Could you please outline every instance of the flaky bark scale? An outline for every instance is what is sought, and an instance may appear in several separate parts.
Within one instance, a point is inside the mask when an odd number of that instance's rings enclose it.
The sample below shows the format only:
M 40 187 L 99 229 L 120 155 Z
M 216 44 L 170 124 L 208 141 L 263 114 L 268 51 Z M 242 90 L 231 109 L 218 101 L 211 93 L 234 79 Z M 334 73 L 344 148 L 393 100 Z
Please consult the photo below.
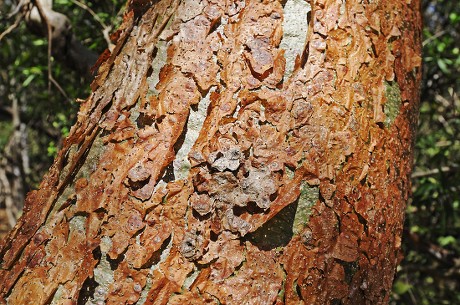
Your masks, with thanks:
M 420 73 L 420 22 L 418 1 L 377 1 L 367 4 L 356 1 L 241 1 L 214 1 L 131 1 L 113 53 L 101 66 L 90 97 L 81 105 L 78 120 L 39 190 L 28 195 L 23 216 L 3 244 L 0 295 L 8 304 L 73 304 L 77 303 L 134 304 L 378 304 L 387 303 L 399 255 L 404 211 L 410 189 L 411 151 L 417 114 Z M 309 20 L 303 49 L 281 49 L 289 26 L 283 15 L 292 14 L 292 8 L 300 8 L 297 18 Z

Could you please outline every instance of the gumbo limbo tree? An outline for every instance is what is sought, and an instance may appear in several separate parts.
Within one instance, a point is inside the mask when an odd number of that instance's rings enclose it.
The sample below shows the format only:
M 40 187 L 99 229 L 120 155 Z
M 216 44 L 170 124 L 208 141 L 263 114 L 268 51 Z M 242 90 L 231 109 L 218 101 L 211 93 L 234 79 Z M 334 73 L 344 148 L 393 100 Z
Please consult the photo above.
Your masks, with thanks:
M 419 1 L 415 0 L 376 1 L 302 0 L 272 1 L 177 1 L 131 1 L 128 5 L 113 52 L 99 59 L 98 74 L 92 84 L 92 94 L 82 102 L 77 121 L 39 189 L 27 195 L 23 215 L 1 246 L 0 302 L 11 304 L 387 304 L 400 252 L 403 217 L 410 189 L 411 153 L 417 116 L 421 62 Z

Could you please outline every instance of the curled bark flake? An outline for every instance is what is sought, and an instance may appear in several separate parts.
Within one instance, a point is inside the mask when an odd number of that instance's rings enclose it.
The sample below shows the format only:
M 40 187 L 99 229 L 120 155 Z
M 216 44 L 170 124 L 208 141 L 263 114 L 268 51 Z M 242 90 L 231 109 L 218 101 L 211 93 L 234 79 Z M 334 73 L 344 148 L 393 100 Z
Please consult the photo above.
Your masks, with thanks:
M 203 1 L 184 1 L 186 2 L 182 2 L 177 11 L 177 16 L 179 16 L 182 21 L 182 22 L 186 22 L 192 19 L 201 14 L 207 3 Z
M 283 122 L 286 129 L 287 122 L 281 121 L 282 117 L 286 114 L 287 102 L 284 96 L 276 95 L 272 92 L 268 91 L 261 94 L 261 97 L 267 97 L 260 102 L 264 108 L 264 115 L 267 121 L 274 125 L 279 125 L 282 129 Z
M 205 250 L 206 252 L 198 262 L 202 264 L 208 264 L 215 260 L 215 263 L 211 267 L 210 278 L 215 282 L 220 282 L 232 275 L 237 267 L 241 265 L 245 258 L 244 253 L 244 247 L 238 239 L 238 235 L 227 231 L 223 231 L 216 241 L 211 241 Z
M 24 289 L 25 293 L 17 293 L 13 292 L 8 298 L 9 302 L 13 302 L 19 304 L 30 304 L 36 302 L 42 304 L 50 297 L 55 289 L 55 287 L 50 287 L 49 280 L 45 280 L 47 271 L 48 268 L 43 267 L 39 267 L 32 270 L 26 273 L 15 285 Z M 21 289 L 17 289 L 17 291 Z
M 134 304 L 140 299 L 141 293 L 143 289 L 146 284 L 148 269 L 137 270 L 130 268 L 126 262 L 122 262 L 114 272 L 114 283 L 109 287 L 108 296 L 107 294 L 106 304 L 114 305 L 117 304 Z
M 145 224 L 140 213 L 136 210 L 123 206 L 122 205 L 122 209 L 116 214 L 109 218 L 105 227 L 107 236 L 111 236 L 112 245 L 111 249 L 108 253 L 111 259 L 115 259 L 126 250 L 130 242 L 131 237 L 140 230 L 144 228 Z
M 337 299 L 337 300 L 345 298 L 349 292 L 349 288 L 346 282 L 344 281 L 345 277 L 345 270 L 340 264 L 336 263 L 328 270 L 328 278 L 325 284 L 329 286 L 334 287 L 334 289 L 332 289 L 328 298 L 333 299 Z
M 198 86 L 204 91 L 207 91 L 211 86 L 216 84 L 215 76 L 219 69 L 213 58 L 213 52 L 211 43 L 215 36 L 207 36 L 211 28 L 211 22 L 204 16 L 201 15 L 182 25 L 180 30 L 177 36 L 175 36 L 174 40 L 181 51 L 176 53 L 172 59 L 172 63 L 180 68 L 183 73 L 191 73 L 197 81 Z
M 130 183 L 135 183 L 144 181 L 149 178 L 150 178 L 151 175 L 147 168 L 140 164 L 136 165 L 136 166 L 129 170 L 128 174 L 128 178 L 130 181 Z
M 212 296 L 208 294 L 203 295 L 196 291 L 193 293 L 188 291 L 184 293 L 179 295 L 174 295 L 168 300 L 168 304 L 171 305 L 180 305 L 184 304 L 195 305 L 217 305 L 219 304 L 217 300 Z
M 139 212 L 135 210 L 133 210 L 133 211 L 129 217 L 127 218 L 126 225 L 126 230 L 127 232 L 134 233 L 138 231 L 145 226 L 145 225 L 141 216 Z
M 193 193 L 190 199 L 190 204 L 192 208 L 202 216 L 203 216 L 213 211 L 214 206 L 214 202 L 208 195 L 204 194 L 199 194 Z
M 298 99 L 293 102 L 293 106 L 291 111 L 292 115 L 295 120 L 295 127 L 297 128 L 302 126 L 308 123 L 309 118 L 311 117 L 313 108 L 310 102 L 305 101 L 307 100 L 302 99 Z
M 408 154 L 415 121 L 407 115 L 416 110 L 419 59 L 417 34 L 420 25 L 408 23 L 403 26 L 402 19 L 416 20 L 415 1 L 384 1 L 369 3 L 318 0 L 311 2 L 312 18 L 304 49 L 296 61 L 295 72 L 281 84 L 285 68 L 284 51 L 280 49 L 283 16 L 282 1 L 213 2 L 184 1 L 180 7 L 182 13 L 168 24 L 171 13 L 179 3 L 139 1 L 136 11 L 127 13 L 118 45 L 100 70 L 100 75 L 93 84 L 93 93 L 82 106 L 78 120 L 54 166 L 38 191 L 32 192 L 26 201 L 25 212 L 17 227 L 3 244 L 0 299 L 8 296 L 9 302 L 43 304 L 62 293 L 62 298 L 77 300 L 76 294 L 91 275 L 97 261 L 98 235 L 112 242 L 100 245 L 102 254 L 117 260 L 114 281 L 107 298 L 107 304 L 138 304 L 149 272 L 151 286 L 143 304 L 163 304 L 188 300 L 195 303 L 264 304 L 281 303 L 283 287 L 285 303 L 379 303 L 387 301 L 398 257 L 403 210 L 402 202 L 407 199 L 410 158 L 399 158 Z M 160 183 L 161 175 L 174 159 L 192 106 L 198 103 L 209 89 L 208 114 L 189 156 L 192 167 L 188 177 Z M 307 185 L 313 186 L 307 214 L 299 215 L 283 248 L 264 251 L 247 235 L 265 225 L 281 211 L 305 200 Z M 98 167 L 79 173 L 79 164 L 101 128 L 107 134 Z M 163 47 L 158 47 L 162 67 L 152 95 L 148 97 L 146 81 L 155 47 L 165 26 Z M 383 83 L 396 80 L 399 91 L 395 103 L 390 103 Z M 196 264 L 204 264 L 192 282 Z M 75 191 L 70 184 L 74 176 L 86 178 L 75 181 Z M 69 198 L 76 204 L 60 205 Z M 41 225 L 45 228 L 34 236 Z
M 149 160 L 145 161 L 140 161 L 133 167 L 128 171 L 127 180 L 126 178 L 125 183 L 130 189 L 130 194 L 139 199 L 143 201 L 147 200 L 151 197 L 156 183 L 158 179 L 160 174 L 161 168 L 158 168 L 158 165 L 152 161 Z
M 251 214 L 247 213 L 240 216 L 246 221 L 250 222 L 251 226 L 251 232 L 253 232 L 281 211 L 283 208 L 292 203 L 299 197 L 300 193 L 300 183 L 304 177 L 305 172 L 304 168 L 300 168 L 295 174 L 294 178 L 278 189 L 278 194 L 279 194 L 271 204 L 269 209 L 263 214 Z
M 272 174 L 270 171 L 263 169 L 255 169 L 255 168 L 251 170 L 250 169 L 248 177 L 243 179 L 242 182 L 241 187 L 244 193 L 249 195 L 249 200 L 255 202 L 259 207 L 263 209 L 267 209 L 270 205 L 270 196 L 276 192 L 278 188 L 276 181 L 272 178 Z
M 206 191 L 210 194 L 211 198 L 215 199 L 216 208 L 220 209 L 221 213 L 225 211 L 227 225 L 229 229 L 239 231 L 245 234 L 250 227 L 238 217 L 233 215 L 232 208 L 235 206 L 246 207 L 249 202 L 254 202 L 260 208 L 265 210 L 269 208 L 271 200 L 270 196 L 276 192 L 278 188 L 278 183 L 268 169 L 262 168 L 248 167 L 245 171 L 247 177 L 241 177 L 241 184 L 238 186 L 237 179 L 231 172 L 224 172 L 215 174 L 205 184 L 201 182 L 199 190 Z M 240 170 L 240 174 L 244 173 Z
M 272 54 L 269 49 L 269 45 L 261 39 L 252 39 L 254 40 L 247 41 L 246 46 L 250 49 L 249 53 L 246 53 L 246 57 L 248 58 L 251 68 L 255 74 L 256 77 L 261 80 L 268 76 L 269 69 L 273 68 L 274 59 Z
M 213 153 L 214 154 L 218 156 L 219 152 L 212 153 L 210 156 L 210 161 L 212 162 L 211 166 L 222 172 L 223 171 L 227 169 L 231 171 L 233 171 L 237 170 L 240 165 L 242 157 L 243 157 L 241 150 L 237 147 L 233 147 L 221 153 L 222 157 L 214 157 Z
M 334 238 L 338 235 L 338 231 L 337 224 L 338 226 L 338 221 L 334 213 L 331 209 L 327 207 L 321 208 L 321 210 L 318 209 L 317 204 L 313 209 L 308 226 L 311 230 L 313 239 L 312 238 L 311 244 L 319 248 L 324 251 L 330 248 L 334 243 Z
M 330 202 L 334 194 L 336 189 L 336 185 L 335 184 L 330 182 L 330 181 L 325 180 L 321 182 L 319 187 L 322 198 L 327 202 Z
M 180 248 L 180 253 L 186 258 L 190 260 L 194 260 L 198 258 L 202 255 L 201 248 L 202 248 L 203 238 L 199 234 L 190 232 L 187 232 L 184 237 L 184 238 L 181 243 Z
M 337 241 L 335 245 L 332 253 L 333 257 L 341 260 L 347 262 L 352 262 L 358 260 L 358 244 L 357 239 L 355 236 L 345 233 L 341 233 L 338 237 Z
M 180 254 L 180 250 L 174 246 L 171 249 L 169 254 L 167 258 L 164 262 L 160 263 L 160 269 L 167 279 L 173 283 L 176 288 L 176 291 L 180 291 L 180 287 L 182 287 L 187 277 L 194 268 L 194 264 L 190 262 L 186 259 Z
M 233 232 L 238 232 L 241 236 L 245 236 L 252 228 L 251 224 L 239 217 L 234 215 L 234 214 L 233 210 L 229 209 L 225 214 L 225 216 L 223 220 L 224 226 L 225 227 L 229 230 Z
M 283 279 L 283 273 L 280 266 L 276 263 L 273 252 L 266 252 L 258 251 L 256 247 L 246 242 L 246 262 L 234 276 L 227 278 L 222 282 L 217 283 L 211 282 L 204 288 L 204 291 L 217 297 L 222 303 L 235 304 L 273 304 L 281 288 Z

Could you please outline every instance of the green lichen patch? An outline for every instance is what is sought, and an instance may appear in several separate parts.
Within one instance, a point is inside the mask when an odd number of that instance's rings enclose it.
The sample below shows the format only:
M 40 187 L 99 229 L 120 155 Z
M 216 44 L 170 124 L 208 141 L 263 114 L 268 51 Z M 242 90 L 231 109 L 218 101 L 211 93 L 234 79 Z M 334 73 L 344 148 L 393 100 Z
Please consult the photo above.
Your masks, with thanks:
M 112 242 L 109 237 L 105 236 L 101 240 L 100 249 L 101 257 L 94 271 L 94 280 L 98 283 L 98 287 L 97 292 L 93 297 L 92 303 L 103 302 L 109 290 L 110 286 L 114 281 L 114 271 L 111 266 L 107 258 L 107 253 L 112 246 Z
M 65 187 L 60 195 L 57 199 L 52 211 L 56 211 L 61 209 L 62 205 L 70 199 L 75 193 L 75 186 L 72 181 L 76 181 L 81 178 L 89 179 L 94 170 L 96 169 L 100 159 L 104 152 L 106 147 L 103 142 L 99 133 L 95 138 L 87 153 L 82 157 L 85 159 L 84 162 L 80 162 L 81 166 L 75 175 L 75 178 Z M 60 176 L 60 180 L 63 180 L 66 176 L 70 174 L 71 164 L 69 163 L 62 169 Z M 78 153 L 77 145 L 72 145 L 69 149 L 69 159 L 72 159 L 72 156 Z
M 308 222 L 309 217 L 311 213 L 312 206 L 316 203 L 319 198 L 319 189 L 316 185 L 315 187 L 309 186 L 307 182 L 303 181 L 301 184 L 300 195 L 298 199 L 293 226 L 293 234 L 299 234 L 303 229 Z
M 84 163 L 81 167 L 76 177 L 77 179 L 82 177 L 89 178 L 99 163 L 101 157 L 105 151 L 106 147 L 99 133 L 95 138 L 92 145 L 91 145 L 87 154 L 86 159 Z
M 64 292 L 64 286 L 61 284 L 60 283 L 55 293 L 54 294 L 53 299 L 52 299 L 50 304 L 53 305 L 57 305 L 62 296 L 63 296 Z
M 159 93 L 156 87 L 160 80 L 159 73 L 161 69 L 166 63 L 167 58 L 167 54 L 166 49 L 167 49 L 167 45 L 166 41 L 161 40 L 157 42 L 155 56 L 152 61 L 151 68 L 152 66 L 152 71 L 158 71 L 152 74 L 147 80 L 149 85 L 149 91 L 147 97 L 151 95 L 157 96 Z
M 84 216 L 74 216 L 69 222 L 69 228 L 71 232 L 77 230 L 81 232 L 85 232 L 86 224 L 86 217 Z
M 185 131 L 181 136 L 181 143 L 180 147 L 177 151 L 175 159 L 173 162 L 174 174 L 175 178 L 180 179 L 185 179 L 188 175 L 189 171 L 191 167 L 191 164 L 188 158 L 188 155 L 196 141 L 198 137 L 206 117 L 208 107 L 210 103 L 210 95 L 216 89 L 212 88 L 214 89 L 209 90 L 208 94 L 201 99 L 196 110 L 192 109 L 190 111 L 186 126 Z
M 302 53 L 305 47 L 307 34 L 309 26 L 309 22 L 308 15 L 311 10 L 311 6 L 307 1 L 299 0 L 287 0 L 284 5 L 283 35 L 280 47 L 285 50 L 286 66 L 284 76 L 285 79 L 291 76 L 294 69 L 294 64 L 297 56 L 301 56 Z
M 385 92 L 386 102 L 384 106 L 384 112 L 386 117 L 385 122 L 386 127 L 391 126 L 399 113 L 399 111 L 401 104 L 401 94 L 399 86 L 397 82 L 385 82 Z

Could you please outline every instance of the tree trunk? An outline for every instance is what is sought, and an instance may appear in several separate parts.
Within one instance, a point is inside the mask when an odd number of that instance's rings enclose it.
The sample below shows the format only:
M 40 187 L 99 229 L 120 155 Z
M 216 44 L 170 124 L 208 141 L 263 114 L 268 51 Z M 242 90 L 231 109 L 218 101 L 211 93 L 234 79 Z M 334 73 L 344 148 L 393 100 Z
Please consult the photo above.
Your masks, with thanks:
M 23 304 L 387 304 L 400 251 L 404 211 L 410 190 L 413 139 L 417 115 L 420 74 L 420 21 L 418 1 L 311 1 L 178 1 L 131 1 L 119 33 L 118 45 L 100 67 L 89 98 L 82 103 L 77 122 L 40 188 L 27 196 L 23 216 L 3 244 L 0 295 L 5 304 Z

